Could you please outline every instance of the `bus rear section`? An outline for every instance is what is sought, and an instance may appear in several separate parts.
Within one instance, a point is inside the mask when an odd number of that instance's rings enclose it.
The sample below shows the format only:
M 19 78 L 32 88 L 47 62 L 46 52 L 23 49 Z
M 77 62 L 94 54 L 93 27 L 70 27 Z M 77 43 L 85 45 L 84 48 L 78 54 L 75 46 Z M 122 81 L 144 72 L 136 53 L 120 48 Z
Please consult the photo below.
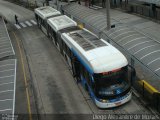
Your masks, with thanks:
M 66 53 L 69 51 L 70 56 L 69 57 L 71 61 L 71 68 L 74 76 L 77 80 L 81 82 L 82 86 L 87 90 L 90 95 L 92 99 L 99 108 L 109 108 L 119 106 L 127 102 L 131 99 L 131 92 L 130 77 L 129 77 L 132 71 L 130 71 L 128 64 L 128 62 L 124 55 L 114 47 L 105 41 L 101 39 L 98 39 L 94 34 L 89 31 L 85 29 L 84 29 L 61 34 L 63 35 L 62 36 L 62 40 L 64 43 L 66 48 L 63 48 Z
M 63 52 L 63 50 L 59 48 L 63 48 L 61 47 L 62 45 L 61 41 L 60 38 L 61 40 L 60 36 L 62 36 L 58 34 L 60 34 L 64 31 L 71 31 L 75 29 L 76 28 L 77 30 L 77 23 L 71 19 L 67 16 L 66 15 L 62 15 L 60 16 L 54 17 L 47 20 L 48 28 L 48 34 L 51 39 L 58 49 L 59 51 Z
M 48 35 L 47 30 L 47 19 L 52 18 L 50 17 L 55 17 L 61 15 L 61 13 L 55 9 L 49 6 L 43 6 L 45 7 L 40 7 L 35 9 L 34 12 L 35 12 L 35 16 L 37 23 L 38 27 L 47 35 Z

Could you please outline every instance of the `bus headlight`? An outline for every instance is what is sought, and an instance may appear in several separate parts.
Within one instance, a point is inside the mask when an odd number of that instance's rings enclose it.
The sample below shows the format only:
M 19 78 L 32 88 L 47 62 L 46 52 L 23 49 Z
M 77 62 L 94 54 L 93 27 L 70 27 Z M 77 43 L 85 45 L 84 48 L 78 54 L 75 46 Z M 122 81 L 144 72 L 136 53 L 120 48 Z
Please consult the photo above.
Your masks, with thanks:
M 108 100 L 102 99 L 100 99 L 101 102 L 106 103 L 108 102 Z

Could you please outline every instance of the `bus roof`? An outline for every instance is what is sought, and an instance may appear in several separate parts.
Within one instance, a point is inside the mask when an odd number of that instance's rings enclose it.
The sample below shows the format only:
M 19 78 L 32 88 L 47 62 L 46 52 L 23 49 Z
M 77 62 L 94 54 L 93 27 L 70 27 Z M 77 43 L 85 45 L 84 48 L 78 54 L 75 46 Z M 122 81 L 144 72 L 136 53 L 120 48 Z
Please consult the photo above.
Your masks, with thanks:
M 47 22 L 54 30 L 54 31 L 58 32 L 56 31 L 69 27 L 77 26 L 77 23 L 67 16 L 66 15 L 62 15 L 60 16 L 48 19 Z
M 85 29 L 81 30 L 80 30 L 68 33 L 64 33 L 62 34 L 62 38 L 65 42 L 79 59 L 85 66 L 89 71 L 91 73 L 101 73 L 111 71 L 125 66 L 128 64 L 127 60 L 123 54 L 118 50 L 114 47 L 102 39 L 98 39 L 94 34 Z
M 47 19 L 45 18 L 50 17 L 56 15 L 60 15 L 61 13 L 55 9 L 49 6 L 43 6 L 45 7 L 40 7 L 35 9 L 35 13 L 41 17 L 43 19 Z

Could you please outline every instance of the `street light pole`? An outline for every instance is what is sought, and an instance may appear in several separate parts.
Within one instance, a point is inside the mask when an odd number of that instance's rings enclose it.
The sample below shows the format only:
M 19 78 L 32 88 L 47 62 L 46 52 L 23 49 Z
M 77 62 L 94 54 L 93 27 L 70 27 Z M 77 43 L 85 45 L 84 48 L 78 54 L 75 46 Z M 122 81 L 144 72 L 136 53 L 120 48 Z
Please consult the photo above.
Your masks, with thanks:
M 106 14 L 107 26 L 107 30 L 110 30 L 111 29 L 110 16 L 110 0 L 106 0 Z
M 56 0 L 57 10 L 59 9 L 59 2 L 60 1 Z

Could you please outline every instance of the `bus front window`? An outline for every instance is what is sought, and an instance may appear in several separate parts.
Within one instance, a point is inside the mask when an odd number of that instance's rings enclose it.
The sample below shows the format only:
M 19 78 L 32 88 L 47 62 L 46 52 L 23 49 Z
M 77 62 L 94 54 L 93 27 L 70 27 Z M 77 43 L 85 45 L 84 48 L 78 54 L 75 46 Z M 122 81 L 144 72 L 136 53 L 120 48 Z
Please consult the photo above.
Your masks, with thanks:
M 95 74 L 95 84 L 96 82 L 95 88 L 95 92 L 97 97 L 103 99 L 108 98 L 106 99 L 110 98 L 113 98 L 121 95 L 127 91 L 127 93 L 130 87 L 130 85 L 128 79 L 128 71 L 127 67 L 123 67 L 123 68 L 109 72 L 99 74 Z

